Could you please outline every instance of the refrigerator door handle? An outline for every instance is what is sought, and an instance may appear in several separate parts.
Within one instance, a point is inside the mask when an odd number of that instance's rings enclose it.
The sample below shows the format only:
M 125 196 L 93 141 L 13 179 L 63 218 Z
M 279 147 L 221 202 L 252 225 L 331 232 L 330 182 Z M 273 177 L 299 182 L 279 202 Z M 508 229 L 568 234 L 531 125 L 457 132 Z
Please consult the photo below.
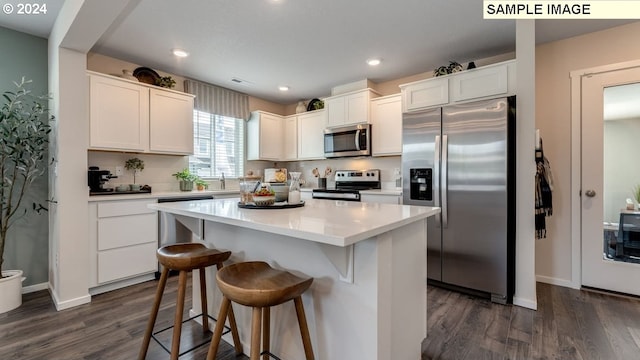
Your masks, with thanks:
M 442 135 L 442 160 L 441 164 L 442 170 L 442 189 L 441 193 L 442 199 L 442 205 L 441 209 L 442 219 L 442 224 L 443 228 L 447 228 L 448 224 L 447 207 L 448 177 L 448 135 Z
M 434 207 L 440 207 L 440 147 L 440 135 L 436 135 L 435 138 L 434 164 L 433 175 L 433 189 Z M 440 212 L 435 217 L 436 226 L 440 228 L 441 218 Z
M 355 140 L 355 146 L 357 151 L 359 151 L 361 150 L 360 145 L 360 135 L 361 131 L 359 128 L 357 131 L 356 129 Z

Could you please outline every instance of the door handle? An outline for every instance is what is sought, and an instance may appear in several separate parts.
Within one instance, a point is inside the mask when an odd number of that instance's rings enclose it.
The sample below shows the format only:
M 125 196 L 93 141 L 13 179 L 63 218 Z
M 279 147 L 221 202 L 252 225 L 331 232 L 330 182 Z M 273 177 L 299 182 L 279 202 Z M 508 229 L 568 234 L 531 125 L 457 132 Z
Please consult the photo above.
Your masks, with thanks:
M 442 160 L 441 171 L 442 183 L 441 188 L 442 204 L 441 208 L 442 220 L 443 229 L 448 227 L 448 202 L 447 198 L 448 188 L 448 135 L 442 135 Z
M 594 197 L 596 196 L 596 192 L 595 191 L 590 189 L 585 191 L 585 195 L 588 197 Z
M 440 159 L 440 135 L 436 135 L 435 140 L 434 163 L 433 175 L 432 179 L 433 185 L 433 189 L 434 207 L 440 207 L 440 168 L 441 164 Z M 441 222 L 441 214 L 439 213 L 435 215 L 437 227 L 439 227 Z

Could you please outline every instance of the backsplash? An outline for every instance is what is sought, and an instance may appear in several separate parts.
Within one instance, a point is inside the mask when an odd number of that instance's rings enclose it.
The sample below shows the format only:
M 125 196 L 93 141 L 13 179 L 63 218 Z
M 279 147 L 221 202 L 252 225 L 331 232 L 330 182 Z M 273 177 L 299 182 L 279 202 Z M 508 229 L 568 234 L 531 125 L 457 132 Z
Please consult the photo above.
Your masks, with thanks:
M 246 171 L 253 170 L 255 174 L 263 176 L 265 167 L 286 168 L 290 171 L 300 171 L 305 182 L 302 188 L 317 188 L 317 178 L 311 173 L 315 167 L 322 175 L 328 166 L 334 171 L 339 170 L 350 170 L 381 169 L 382 189 L 396 189 L 394 170 L 401 167 L 401 156 L 383 157 L 349 158 L 288 162 L 248 161 L 246 165 Z M 188 156 L 157 155 L 93 151 L 88 151 L 88 162 L 89 166 L 97 166 L 103 170 L 109 170 L 112 174 L 116 175 L 116 166 L 124 166 L 125 162 L 131 158 L 136 157 L 144 161 L 145 169 L 136 176 L 136 184 L 150 185 L 153 192 L 163 191 L 179 191 L 179 183 L 171 174 L 188 167 Z M 133 172 L 125 169 L 122 175 L 109 181 L 106 187 L 115 187 L 121 184 L 133 184 Z M 238 179 L 226 179 L 226 189 L 238 189 Z M 211 180 L 209 190 L 220 190 L 220 183 L 216 180 Z M 332 188 L 335 184 L 333 174 L 327 181 L 327 187 Z
M 401 156 L 390 156 L 388 157 L 373 157 L 351 158 L 329 159 L 309 161 L 285 162 L 248 161 L 246 166 L 247 170 L 252 170 L 258 174 L 263 176 L 263 169 L 271 167 L 278 168 L 286 168 L 290 171 L 298 171 L 302 172 L 301 178 L 306 181 L 302 188 L 317 188 L 317 178 L 312 174 L 313 169 L 317 168 L 320 174 L 324 174 L 326 168 L 330 167 L 335 174 L 335 170 L 354 170 L 377 169 L 381 169 L 381 185 L 383 189 L 396 189 L 396 181 L 394 173 L 394 169 L 401 169 Z M 335 186 L 333 174 L 327 180 L 327 187 L 331 188 Z
M 112 174 L 116 175 L 116 166 L 123 166 L 128 159 L 136 157 L 144 161 L 144 170 L 136 175 L 136 184 L 149 185 L 152 187 L 152 192 L 179 191 L 179 183 L 172 174 L 188 167 L 188 156 L 157 155 L 92 151 L 88 151 L 88 162 L 89 166 L 97 166 L 103 170 L 110 170 Z M 122 175 L 118 175 L 118 178 L 111 179 L 105 187 L 115 187 L 121 184 L 133 184 L 133 172 L 125 169 Z M 226 189 L 238 189 L 237 180 L 233 179 L 229 179 L 226 183 Z M 220 183 L 215 180 L 210 182 L 209 187 L 210 190 L 216 190 L 220 189 Z

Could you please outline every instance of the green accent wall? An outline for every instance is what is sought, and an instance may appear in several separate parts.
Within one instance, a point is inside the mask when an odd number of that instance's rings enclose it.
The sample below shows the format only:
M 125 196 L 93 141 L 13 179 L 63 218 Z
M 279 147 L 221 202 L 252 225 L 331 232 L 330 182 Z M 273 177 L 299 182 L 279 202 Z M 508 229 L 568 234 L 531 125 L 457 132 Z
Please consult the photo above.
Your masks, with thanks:
M 22 77 L 33 80 L 31 88 L 36 95 L 48 94 L 48 45 L 46 39 L 0 27 L 0 48 L 2 49 L 0 57 L 0 92 L 15 90 L 13 83 L 20 81 Z M 48 215 L 45 211 L 39 214 L 29 210 L 27 215 L 18 220 L 14 226 L 9 230 L 9 238 L 5 248 L 3 269 L 16 269 L 23 270 L 26 277 L 23 286 L 48 283 Z M 48 188 L 47 173 L 35 181 L 22 204 L 30 210 L 34 202 L 47 206 Z

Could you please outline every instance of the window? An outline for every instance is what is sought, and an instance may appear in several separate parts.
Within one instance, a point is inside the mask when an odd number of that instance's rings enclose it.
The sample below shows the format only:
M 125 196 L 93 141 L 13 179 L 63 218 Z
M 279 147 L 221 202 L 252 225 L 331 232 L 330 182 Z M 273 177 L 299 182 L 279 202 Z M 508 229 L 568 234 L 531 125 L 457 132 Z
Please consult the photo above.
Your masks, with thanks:
M 245 120 L 217 115 L 202 111 L 194 110 L 194 154 L 189 159 L 189 169 L 202 178 L 217 178 L 223 176 L 232 178 L 241 176 L 244 172 L 244 142 Z

